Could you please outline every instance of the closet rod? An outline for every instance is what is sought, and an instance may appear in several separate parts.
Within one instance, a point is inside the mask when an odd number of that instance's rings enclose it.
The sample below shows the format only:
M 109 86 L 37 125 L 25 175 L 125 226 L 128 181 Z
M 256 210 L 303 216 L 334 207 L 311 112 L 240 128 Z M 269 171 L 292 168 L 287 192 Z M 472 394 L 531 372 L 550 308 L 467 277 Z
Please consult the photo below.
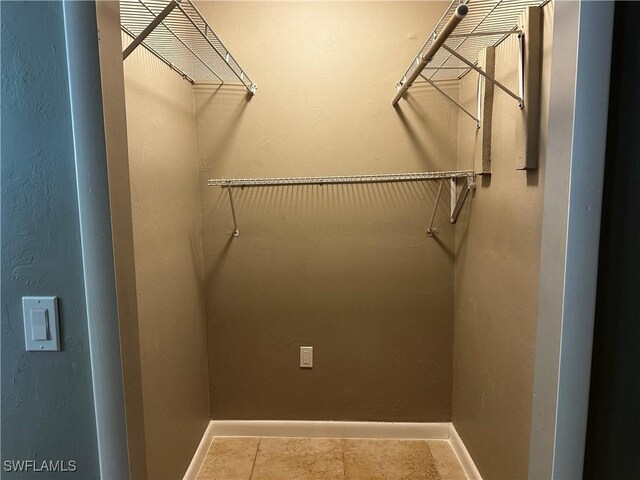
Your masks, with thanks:
M 208 180 L 208 186 L 235 187 L 268 186 L 297 185 L 354 184 L 421 181 L 437 179 L 445 179 L 466 178 L 474 176 L 474 172 L 469 170 L 461 171 L 420 172 L 414 173 L 398 173 L 371 175 L 333 176 L 301 177 L 265 178 L 258 178 L 212 179 Z
M 395 106 L 427 65 L 433 58 L 444 43 L 453 32 L 460 22 L 467 14 L 469 9 L 467 5 L 463 3 L 458 6 L 443 29 L 435 36 L 432 44 L 428 51 L 420 57 L 416 59 L 417 64 L 407 79 L 399 84 L 397 93 L 392 101 L 392 105 Z

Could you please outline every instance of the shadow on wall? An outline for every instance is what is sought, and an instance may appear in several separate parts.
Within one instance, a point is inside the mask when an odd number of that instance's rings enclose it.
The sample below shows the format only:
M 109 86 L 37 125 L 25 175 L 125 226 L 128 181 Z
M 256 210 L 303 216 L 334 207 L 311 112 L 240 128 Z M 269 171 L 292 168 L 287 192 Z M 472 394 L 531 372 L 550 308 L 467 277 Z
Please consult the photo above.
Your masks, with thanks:
M 464 221 L 458 221 L 456 227 L 456 240 L 454 248 L 454 258 L 455 258 L 465 251 L 468 244 L 467 239 L 469 231 L 469 227 L 470 221 L 466 220 L 473 217 L 473 212 L 474 198 L 477 193 L 475 189 L 470 192 L 460 213 L 459 220 L 464 218 Z
M 394 107 L 395 111 L 405 130 L 407 137 L 416 151 L 427 163 L 425 170 L 437 170 L 432 159 L 434 151 L 446 151 L 451 141 L 451 135 L 443 134 L 442 128 L 447 126 L 452 121 L 457 122 L 449 116 L 451 111 L 447 110 L 447 118 L 434 117 L 428 106 L 442 102 L 442 95 L 429 85 L 423 85 L 416 83 Z M 455 99 L 458 94 L 458 82 L 453 80 L 438 81 L 439 87 Z M 407 112 L 402 110 L 406 106 Z
M 255 241 L 276 228 L 280 235 L 303 235 L 311 229 L 321 236 L 353 236 L 376 225 L 383 225 L 387 236 L 424 236 L 424 242 L 436 245 L 450 260 L 454 258 L 453 248 L 447 240 L 448 231 L 444 240 L 439 236 L 427 239 L 426 232 L 438 190 L 438 181 L 394 183 L 278 186 L 234 188 L 233 192 L 236 212 L 241 233 L 238 242 L 248 237 Z M 233 222 L 226 188 L 209 187 L 215 197 L 211 211 L 205 212 L 204 217 L 214 224 L 213 229 L 229 236 L 213 262 L 213 266 L 207 275 L 206 283 L 215 282 L 219 269 L 235 239 L 231 235 Z M 440 231 L 452 229 L 449 218 L 449 181 L 444 180 L 445 184 L 439 199 L 434 224 Z
M 200 117 L 204 112 L 213 110 L 221 113 L 217 118 L 224 120 L 216 122 L 216 134 L 211 136 L 210 132 L 201 130 L 201 126 L 199 122 L 197 135 L 212 139 L 210 145 L 218 158 L 224 158 L 226 152 L 231 144 L 246 108 L 253 97 L 244 87 L 238 86 L 216 85 L 201 85 L 194 88 L 193 93 L 196 100 L 196 118 Z M 209 170 L 206 160 L 200 160 L 199 164 L 201 171 L 205 172 Z
M 192 268 L 188 270 L 194 275 L 192 278 L 195 285 L 202 285 L 203 280 L 202 275 L 202 241 L 201 232 L 191 229 L 188 233 L 188 241 Z M 204 312 L 204 300 L 203 302 L 203 314 Z
M 526 180 L 527 186 L 537 186 L 539 182 L 539 169 L 535 169 L 537 170 L 527 170 L 526 173 Z
M 168 76 L 172 78 L 176 73 L 167 65 L 158 60 L 156 56 L 144 48 L 137 48 L 124 63 L 124 67 L 126 79 L 126 89 L 133 92 L 129 94 L 135 97 L 145 97 L 149 99 L 148 103 L 154 105 L 163 105 L 168 109 L 175 109 L 179 111 L 185 110 L 185 104 L 169 90 L 158 88 L 153 88 L 149 83 L 148 79 L 157 77 L 164 78 Z M 131 41 L 130 37 L 124 33 L 122 33 L 123 48 L 127 46 Z M 128 69 L 134 68 L 136 72 L 143 71 L 145 76 L 135 75 L 127 75 Z M 186 79 L 184 81 L 185 85 L 190 85 Z

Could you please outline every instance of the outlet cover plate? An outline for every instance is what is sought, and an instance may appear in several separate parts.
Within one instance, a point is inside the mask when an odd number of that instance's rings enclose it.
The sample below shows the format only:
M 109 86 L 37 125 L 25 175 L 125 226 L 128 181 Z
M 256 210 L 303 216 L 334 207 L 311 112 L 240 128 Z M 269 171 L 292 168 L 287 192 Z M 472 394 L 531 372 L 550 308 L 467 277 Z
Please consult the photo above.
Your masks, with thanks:
M 313 346 L 300 346 L 300 368 L 313 368 Z

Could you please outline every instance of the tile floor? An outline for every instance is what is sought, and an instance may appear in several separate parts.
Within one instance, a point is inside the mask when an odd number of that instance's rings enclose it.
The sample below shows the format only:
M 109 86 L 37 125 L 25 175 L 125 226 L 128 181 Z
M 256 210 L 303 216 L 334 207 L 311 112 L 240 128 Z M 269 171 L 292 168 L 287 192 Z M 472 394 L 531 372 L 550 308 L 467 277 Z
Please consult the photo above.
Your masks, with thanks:
M 388 480 L 413 479 L 436 480 L 467 480 L 464 472 L 456 456 L 447 440 L 398 440 L 364 439 L 297 438 L 236 437 L 215 437 L 198 474 L 198 480 L 330 480 L 337 479 Z

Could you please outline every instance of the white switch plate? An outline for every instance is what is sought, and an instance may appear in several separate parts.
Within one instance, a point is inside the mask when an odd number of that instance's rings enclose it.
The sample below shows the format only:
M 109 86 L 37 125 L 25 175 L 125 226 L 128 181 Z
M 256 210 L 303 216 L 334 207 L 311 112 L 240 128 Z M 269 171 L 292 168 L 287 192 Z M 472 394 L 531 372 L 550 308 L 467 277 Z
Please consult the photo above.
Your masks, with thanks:
M 58 319 L 57 297 L 53 296 L 46 297 L 22 297 L 25 340 L 25 347 L 27 351 L 60 351 L 60 341 Z
M 313 346 L 300 346 L 300 368 L 313 368 Z

